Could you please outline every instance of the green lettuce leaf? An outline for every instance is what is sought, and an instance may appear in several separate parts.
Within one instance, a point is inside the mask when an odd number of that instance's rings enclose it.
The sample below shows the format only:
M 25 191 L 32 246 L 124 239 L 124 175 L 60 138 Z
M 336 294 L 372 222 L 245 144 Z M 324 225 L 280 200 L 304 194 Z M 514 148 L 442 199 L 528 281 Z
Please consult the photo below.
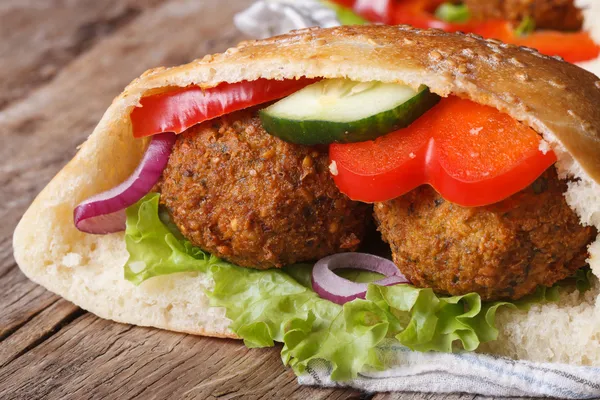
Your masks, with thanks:
M 283 342 L 282 360 L 299 374 L 303 373 L 309 361 L 316 358 L 328 360 L 332 365 L 332 379 L 345 380 L 352 378 L 367 365 L 377 368 L 381 365 L 376 356 L 376 347 L 387 334 L 388 322 L 384 311 L 371 302 L 359 299 L 341 306 L 321 298 L 309 288 L 312 265 L 297 265 L 283 270 L 273 270 L 261 271 L 235 267 L 213 269 L 214 291 L 210 293 L 211 305 L 225 307 L 227 311 L 227 317 L 232 320 L 231 329 L 243 338 L 247 347 L 270 347 L 276 342 Z M 293 271 L 291 276 L 286 271 Z
M 368 24 L 367 20 L 357 14 L 351 9 L 335 3 L 331 1 L 323 0 L 320 2 L 327 7 L 332 9 L 336 12 L 338 21 L 343 25 L 359 25 Z
M 523 37 L 527 36 L 531 34 L 535 31 L 536 27 L 536 23 L 534 19 L 530 16 L 525 16 L 515 30 L 515 35 L 519 37 Z
M 186 272 L 195 271 L 206 272 L 210 266 L 228 264 L 218 258 L 204 252 L 184 239 L 176 229 L 168 223 L 163 222 L 159 216 L 159 193 L 149 193 L 134 205 L 126 209 L 127 219 L 125 240 L 129 257 L 124 268 L 126 279 L 137 285 L 152 277 L 180 272 Z
M 384 368 L 377 349 L 386 340 L 395 340 L 412 350 L 451 352 L 457 350 L 475 350 L 482 343 L 495 340 L 499 334 L 495 324 L 495 314 L 500 307 L 527 309 L 531 304 L 542 301 L 555 301 L 558 297 L 558 288 L 540 288 L 533 294 L 522 300 L 512 303 L 502 302 L 484 303 L 475 292 L 462 296 L 444 297 L 436 295 L 431 289 L 420 289 L 407 284 L 385 287 L 369 284 L 365 300 L 358 299 L 341 306 L 321 298 L 311 288 L 312 264 L 291 265 L 281 270 L 256 270 L 238 267 L 212 256 L 193 246 L 183 238 L 166 215 L 161 214 L 159 206 L 159 194 L 151 193 L 127 210 L 126 242 L 129 258 L 125 266 L 125 278 L 137 285 L 152 277 L 179 272 L 201 272 L 210 276 L 215 284 L 212 292 L 207 293 L 211 306 L 225 307 L 227 317 L 232 320 L 230 328 L 244 340 L 245 345 L 251 348 L 274 346 L 275 342 L 283 343 L 281 355 L 284 363 L 291 366 L 298 375 L 304 373 L 309 362 L 314 359 L 325 359 L 332 365 L 332 380 L 346 380 L 354 378 L 362 370 Z M 377 274 L 348 270 L 339 274 L 354 281 L 371 282 L 381 277 Z M 589 287 L 590 273 L 580 272 L 575 279 L 578 289 Z
M 452 23 L 463 23 L 468 22 L 471 17 L 470 10 L 466 4 L 455 4 L 451 2 L 445 2 L 438 7 L 435 12 L 435 16 L 440 20 Z

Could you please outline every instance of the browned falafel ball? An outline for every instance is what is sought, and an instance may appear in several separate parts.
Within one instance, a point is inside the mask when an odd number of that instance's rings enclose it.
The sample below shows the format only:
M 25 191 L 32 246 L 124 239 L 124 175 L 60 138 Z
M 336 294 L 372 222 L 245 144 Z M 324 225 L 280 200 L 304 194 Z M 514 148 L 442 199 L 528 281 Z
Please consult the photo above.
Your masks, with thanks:
M 266 134 L 255 111 L 242 111 L 193 127 L 178 137 L 161 182 L 161 200 L 183 235 L 195 245 L 215 255 L 241 266 L 263 269 L 318 259 L 334 253 L 356 250 L 362 239 L 371 213 L 369 205 L 351 201 L 336 188 L 328 169 L 329 163 L 326 149 L 295 145 Z
M 550 286 L 559 280 L 569 277 L 579 268 L 586 264 L 587 246 L 596 236 L 596 228 L 580 226 L 579 219 L 566 203 L 563 194 L 566 190 L 566 184 L 558 179 L 555 169 L 551 167 L 528 188 L 499 203 L 485 207 L 465 208 L 446 201 L 430 186 L 422 186 L 399 198 L 375 205 L 375 216 L 384 240 L 391 245 L 394 261 L 415 286 L 433 288 L 436 293 L 458 295 L 476 291 L 484 300 L 517 299 L 534 291 L 538 285 Z
M 569 31 L 577 31 L 582 29 L 584 19 L 582 11 L 579 9 L 573 0 L 464 0 L 471 13 L 472 17 L 477 20 L 498 19 L 505 19 L 518 25 L 526 16 L 532 17 L 535 22 L 536 28 L 541 29 L 545 29 Z

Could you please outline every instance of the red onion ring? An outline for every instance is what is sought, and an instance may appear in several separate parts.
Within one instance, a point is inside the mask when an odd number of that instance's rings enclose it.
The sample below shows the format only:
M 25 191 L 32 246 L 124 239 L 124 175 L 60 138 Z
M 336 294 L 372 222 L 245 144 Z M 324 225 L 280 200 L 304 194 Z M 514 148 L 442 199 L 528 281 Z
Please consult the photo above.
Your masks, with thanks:
M 333 271 L 337 269 L 346 268 L 365 270 L 380 273 L 387 277 L 371 283 L 382 286 L 390 286 L 403 283 L 410 283 L 410 281 L 401 273 L 393 262 L 384 258 L 369 254 L 361 253 L 341 253 L 326 257 L 318 261 L 315 265 L 312 272 L 312 286 L 314 291 L 321 297 L 341 305 L 357 298 L 365 298 L 368 286 L 368 283 L 356 283 L 336 275 Z
M 76 228 L 83 232 L 95 234 L 106 234 L 125 230 L 126 215 L 125 209 L 134 204 L 149 192 L 159 180 L 170 156 L 176 137 L 174 133 L 168 132 L 154 135 L 140 163 L 134 172 L 125 181 L 111 189 L 93 196 L 80 203 L 74 210 L 74 220 Z

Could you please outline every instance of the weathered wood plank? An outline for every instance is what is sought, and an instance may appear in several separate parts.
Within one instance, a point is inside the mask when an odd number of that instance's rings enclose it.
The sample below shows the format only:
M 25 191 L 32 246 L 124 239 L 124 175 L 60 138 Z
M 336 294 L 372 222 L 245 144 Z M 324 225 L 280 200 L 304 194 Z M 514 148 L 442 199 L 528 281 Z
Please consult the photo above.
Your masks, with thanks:
M 0 347 L 0 368 L 5 366 L 52 335 L 64 325 L 68 323 L 77 316 L 83 313 L 78 307 L 63 299 L 59 299 L 43 310 L 29 321 L 14 334 L 4 341 Z
M 57 296 L 30 281 L 15 267 L 10 272 L 0 279 L 0 292 L 2 295 L 0 319 L 0 340 L 5 339 L 20 327 L 58 300 Z M 1 342 L 0 347 L 6 346 L 8 344 Z
M 32 1 L 12 0 L 4 0 L 0 5 L 0 47 L 0 63 L 3 67 L 0 71 L 0 109 L 15 100 L 26 96 L 32 89 L 52 79 L 60 70 L 65 65 L 92 45 L 126 24 L 143 10 L 153 6 L 163 0 L 106 0 L 102 1 L 86 0 L 69 1 L 63 0 L 37 0 Z
M 138 398 L 179 398 L 183 399 L 200 398 L 248 399 L 269 398 L 309 398 L 314 399 L 358 397 L 358 392 L 351 390 L 319 389 L 298 386 L 292 372 L 283 368 L 278 352 L 271 349 L 247 349 L 239 341 L 205 338 L 124 325 L 98 319 L 90 314 L 86 314 L 0 370 L 0 398 L 7 399 L 31 398 L 66 399 L 86 398 L 90 399 L 111 398 L 127 399 Z

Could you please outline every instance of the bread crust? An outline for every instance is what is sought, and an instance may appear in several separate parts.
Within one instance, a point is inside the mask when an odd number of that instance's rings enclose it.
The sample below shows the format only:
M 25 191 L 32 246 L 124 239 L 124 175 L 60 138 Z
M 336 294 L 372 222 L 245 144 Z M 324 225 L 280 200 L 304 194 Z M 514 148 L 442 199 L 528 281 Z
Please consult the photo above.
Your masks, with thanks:
M 599 187 L 600 175 L 600 108 L 600 84 L 595 76 L 577 67 L 532 51 L 471 35 L 451 34 L 436 30 L 423 31 L 404 26 L 333 27 L 332 29 L 307 29 L 260 41 L 244 42 L 220 55 L 210 55 L 182 66 L 149 70 L 129 85 L 113 102 L 94 131 L 73 159 L 42 191 L 22 218 L 14 233 L 15 258 L 23 272 L 33 280 L 99 316 L 122 322 L 212 336 L 234 337 L 223 309 L 210 308 L 202 289 L 211 289 L 212 283 L 202 274 L 183 273 L 153 278 L 138 287 L 124 280 L 122 269 L 127 257 L 122 233 L 102 236 L 89 235 L 75 230 L 72 218 L 72 210 L 83 199 L 121 183 L 136 167 L 148 140 L 133 139 L 129 115 L 142 96 L 171 90 L 179 86 L 198 85 L 206 89 L 222 83 L 262 78 L 283 79 L 306 77 L 348 78 L 359 81 L 403 82 L 416 88 L 423 84 L 442 96 L 453 94 L 495 107 L 530 126 L 543 136 L 559 157 L 558 170 L 562 177 L 570 176 L 579 179 L 565 196 L 585 224 L 600 225 Z M 600 342 L 594 338 L 600 331 L 595 289 L 585 300 L 553 305 L 529 312 L 509 311 L 499 341 L 488 350 L 510 356 L 538 360 L 600 365 Z M 556 325 L 539 332 L 533 341 L 523 341 L 518 333 L 539 315 L 542 321 L 549 315 L 567 316 L 573 325 L 579 320 L 586 330 L 580 329 L 580 347 L 574 348 L 571 331 L 558 332 Z M 590 261 L 596 275 L 600 275 L 600 245 L 592 245 Z

